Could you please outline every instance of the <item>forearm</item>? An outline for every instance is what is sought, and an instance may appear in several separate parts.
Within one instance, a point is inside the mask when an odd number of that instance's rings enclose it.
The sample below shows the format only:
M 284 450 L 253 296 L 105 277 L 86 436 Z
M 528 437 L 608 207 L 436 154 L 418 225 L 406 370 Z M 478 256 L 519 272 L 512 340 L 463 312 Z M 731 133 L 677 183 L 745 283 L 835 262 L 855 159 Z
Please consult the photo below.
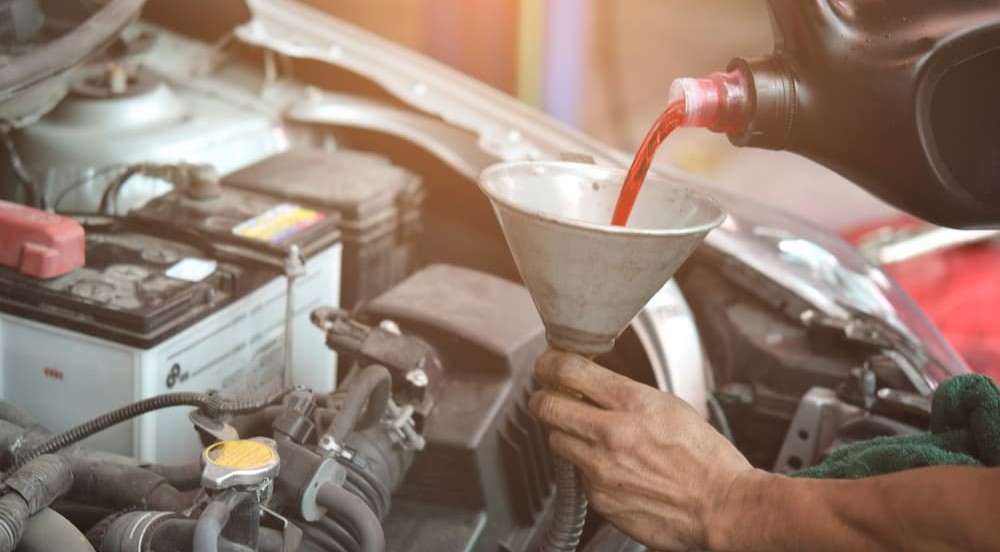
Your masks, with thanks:
M 1000 508 L 1000 468 L 933 467 L 858 480 L 825 480 L 797 479 L 758 472 L 740 478 L 734 483 L 724 505 L 708 524 L 709 547 L 716 552 L 736 551 L 745 552 L 786 550 L 833 551 L 870 551 L 879 550 L 934 551 L 995 549 L 1000 543 L 1000 523 L 990 519 Z

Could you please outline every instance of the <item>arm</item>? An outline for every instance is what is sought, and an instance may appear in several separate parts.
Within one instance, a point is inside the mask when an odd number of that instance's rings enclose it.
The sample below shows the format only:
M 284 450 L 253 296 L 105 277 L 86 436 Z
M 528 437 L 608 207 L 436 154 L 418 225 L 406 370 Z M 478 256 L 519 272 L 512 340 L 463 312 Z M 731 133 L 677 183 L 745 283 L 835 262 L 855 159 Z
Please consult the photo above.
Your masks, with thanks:
M 947 551 L 991 550 L 1000 549 L 1000 528 L 995 517 L 1000 505 L 1000 468 L 978 468 L 943 466 L 911 470 L 861 480 L 817 480 L 789 478 L 772 474 L 756 473 L 737 481 L 724 508 L 712 522 L 707 532 L 709 549 L 720 551 L 748 551 L 797 550 L 824 551 L 854 550 Z
M 795 550 L 826 551 L 859 550 L 979 550 L 1000 548 L 1000 521 L 990 521 L 1000 509 L 1000 470 L 950 467 L 928 468 L 854 481 L 794 479 L 754 469 L 741 454 L 683 401 L 597 366 L 581 357 L 562 353 L 546 353 L 536 363 L 536 377 L 548 388 L 570 388 L 589 398 L 589 404 L 555 391 L 541 390 L 531 398 L 531 410 L 551 427 L 550 443 L 554 451 L 579 466 L 592 506 L 621 530 L 651 547 L 666 550 L 709 548 L 717 552 Z

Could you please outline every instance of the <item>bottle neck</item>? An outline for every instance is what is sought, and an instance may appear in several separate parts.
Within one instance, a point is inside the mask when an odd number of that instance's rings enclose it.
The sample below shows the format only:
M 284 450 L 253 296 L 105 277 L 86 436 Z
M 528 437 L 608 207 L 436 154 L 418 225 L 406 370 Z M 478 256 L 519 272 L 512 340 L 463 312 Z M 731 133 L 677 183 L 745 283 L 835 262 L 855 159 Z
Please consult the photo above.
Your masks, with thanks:
M 717 72 L 701 78 L 679 78 L 673 82 L 669 95 L 669 101 L 684 100 L 686 116 L 680 126 L 702 128 L 725 133 L 735 145 L 782 149 L 787 147 L 797 105 L 795 83 L 779 58 L 770 56 L 756 59 L 737 58 L 731 62 L 727 72 Z

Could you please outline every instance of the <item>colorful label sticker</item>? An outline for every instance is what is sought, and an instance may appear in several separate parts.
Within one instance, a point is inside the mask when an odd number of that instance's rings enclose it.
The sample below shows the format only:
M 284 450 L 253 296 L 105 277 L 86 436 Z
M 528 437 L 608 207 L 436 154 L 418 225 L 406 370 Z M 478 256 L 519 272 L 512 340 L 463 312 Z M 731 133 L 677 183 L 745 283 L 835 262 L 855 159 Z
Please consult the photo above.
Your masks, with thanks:
M 271 448 L 260 442 L 248 440 L 235 440 L 231 441 L 224 441 L 211 445 L 206 451 L 207 460 L 218 466 L 228 469 L 258 469 L 267 467 L 274 460 L 274 453 Z
M 278 243 L 319 222 L 325 218 L 325 214 L 293 204 L 283 203 L 241 223 L 232 229 L 232 233 L 239 236 L 269 243 Z

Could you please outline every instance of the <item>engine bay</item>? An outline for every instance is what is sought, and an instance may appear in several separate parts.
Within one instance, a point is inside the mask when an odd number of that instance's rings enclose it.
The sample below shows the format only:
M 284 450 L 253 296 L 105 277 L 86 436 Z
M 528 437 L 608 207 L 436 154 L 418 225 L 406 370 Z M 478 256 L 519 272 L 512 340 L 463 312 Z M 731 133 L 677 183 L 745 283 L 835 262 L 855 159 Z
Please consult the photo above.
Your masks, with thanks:
M 151 19 L 131 23 L 109 49 L 68 75 L 68 92 L 54 108 L 9 130 L 8 157 L 0 197 L 69 218 L 83 229 L 84 264 L 60 276 L 39 279 L 12 267 L 0 267 L 0 452 L 8 483 L 33 507 L 19 550 L 262 550 L 521 551 L 535 549 L 553 515 L 554 475 L 544 427 L 527 411 L 534 361 L 546 348 L 545 331 L 488 204 L 473 184 L 475 170 L 502 157 L 469 129 L 415 109 L 349 72 L 228 38 L 210 44 L 172 28 L 177 14 L 154 2 Z M 878 334 L 838 325 L 786 288 L 722 250 L 703 246 L 599 363 L 690 401 L 759 468 L 786 472 L 816 464 L 839 442 L 925 430 L 935 377 L 919 371 Z M 585 531 L 584 550 L 643 550 L 593 514 Z M 90 544 L 58 544 L 70 524 Z M 39 196 L 31 200 L 17 167 L 30 174 Z M 690 359 L 689 366 L 668 365 L 675 358 Z

